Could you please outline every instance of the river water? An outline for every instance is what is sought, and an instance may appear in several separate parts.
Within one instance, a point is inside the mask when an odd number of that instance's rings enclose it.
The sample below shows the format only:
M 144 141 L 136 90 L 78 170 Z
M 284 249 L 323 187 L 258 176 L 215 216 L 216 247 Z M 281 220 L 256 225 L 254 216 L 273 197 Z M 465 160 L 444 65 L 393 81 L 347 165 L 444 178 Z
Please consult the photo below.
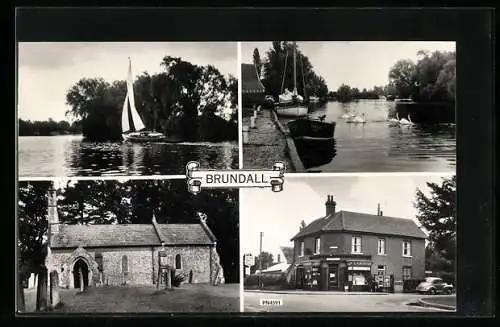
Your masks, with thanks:
M 416 125 L 411 127 L 395 126 L 388 123 L 387 119 L 395 115 L 395 103 L 383 100 L 359 100 L 361 101 L 348 103 L 328 102 L 319 108 L 313 108 L 312 115 L 317 116 L 326 115 L 325 121 L 336 121 L 335 138 L 335 155 L 330 162 L 322 166 L 309 168 L 309 171 L 322 172 L 450 172 L 456 170 L 456 146 L 455 127 L 448 125 L 422 126 Z M 364 113 L 367 120 L 367 124 L 350 124 L 340 117 L 349 112 Z
M 61 136 L 34 136 L 18 137 L 18 157 L 19 177 L 47 177 L 70 176 L 157 175 L 184 175 L 187 162 L 192 161 L 198 161 L 203 169 L 238 169 L 238 142 L 206 143 L 162 143 L 140 144 L 113 142 L 95 143 L 82 141 L 82 136 L 68 135 Z

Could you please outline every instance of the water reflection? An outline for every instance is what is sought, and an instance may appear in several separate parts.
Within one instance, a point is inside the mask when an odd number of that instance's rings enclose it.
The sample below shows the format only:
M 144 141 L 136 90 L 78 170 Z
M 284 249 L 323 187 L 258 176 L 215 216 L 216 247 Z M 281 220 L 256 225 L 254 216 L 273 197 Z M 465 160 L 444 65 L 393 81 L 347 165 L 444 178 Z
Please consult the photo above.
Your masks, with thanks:
M 320 116 L 325 115 L 325 121 L 336 121 L 335 140 L 335 154 L 330 162 L 313 166 L 310 170 L 326 172 L 366 172 L 429 171 L 446 171 L 455 170 L 456 162 L 456 138 L 454 125 L 443 124 L 406 126 L 392 125 L 387 120 L 396 116 L 395 103 L 383 100 L 361 100 L 356 102 L 347 103 L 329 102 L 325 105 L 312 108 L 311 116 Z M 367 120 L 367 124 L 349 124 L 341 117 L 347 113 L 364 114 Z
M 210 143 L 164 143 L 136 144 L 117 142 L 105 142 L 101 143 L 83 142 L 81 138 L 76 138 L 72 136 L 53 136 L 51 137 L 19 137 L 19 173 L 20 177 L 37 176 L 90 176 L 113 175 L 185 175 L 185 166 L 187 162 L 194 160 L 200 162 L 201 166 L 212 169 L 238 169 L 238 147 L 236 142 Z

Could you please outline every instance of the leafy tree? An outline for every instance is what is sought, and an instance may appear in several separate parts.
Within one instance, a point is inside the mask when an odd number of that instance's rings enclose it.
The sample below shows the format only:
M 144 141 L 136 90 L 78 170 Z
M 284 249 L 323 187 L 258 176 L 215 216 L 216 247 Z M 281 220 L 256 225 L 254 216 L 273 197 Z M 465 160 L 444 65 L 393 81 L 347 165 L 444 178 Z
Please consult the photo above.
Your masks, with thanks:
M 419 58 L 416 64 L 409 60 L 400 60 L 392 67 L 389 73 L 390 85 L 393 88 L 392 93 L 396 93 L 400 98 L 412 98 L 417 101 L 455 101 L 455 81 L 456 71 L 455 52 L 444 52 L 436 51 L 432 52 L 420 50 L 417 54 Z
M 48 225 L 47 218 L 47 193 L 51 183 L 47 181 L 40 181 L 32 182 L 20 181 L 18 184 L 18 233 L 17 237 L 18 251 L 18 269 L 25 278 L 30 272 L 37 272 L 38 267 L 45 262 L 44 249 Z
M 253 54 L 253 62 L 255 66 L 259 76 L 261 76 L 262 68 L 262 63 L 260 55 L 258 48 L 255 48 Z
M 267 51 L 263 66 L 264 70 L 263 84 L 266 88 L 267 93 L 276 97 L 283 92 L 285 88 L 289 90 L 293 90 L 294 83 L 293 76 L 293 44 L 281 41 L 272 41 L 272 47 Z M 296 79 L 297 90 L 300 95 L 304 96 L 304 83 L 306 88 L 306 96 L 314 94 L 319 97 L 326 97 L 328 92 L 326 84 L 323 78 L 319 76 L 313 71 L 313 67 L 308 57 L 303 54 L 297 47 L 296 56 L 297 56 Z M 283 84 L 283 74 L 285 76 Z
M 273 255 L 267 252 L 263 251 L 262 253 L 255 257 L 255 267 L 254 271 L 257 270 L 259 270 L 261 266 L 260 265 L 262 262 L 262 270 L 264 270 L 272 266 L 273 262 L 274 262 Z
M 401 98 L 409 98 L 414 94 L 416 85 L 415 75 L 416 67 L 414 63 L 410 60 L 400 60 L 389 70 L 389 78 L 397 93 Z
M 418 189 L 416 195 L 417 199 L 415 205 L 418 211 L 417 218 L 420 223 L 429 233 L 428 255 L 436 258 L 440 258 L 445 261 L 440 264 L 442 269 L 446 267 L 449 271 L 454 271 L 456 248 L 456 175 L 448 179 L 444 178 L 441 184 L 433 183 L 426 183 L 430 190 L 430 195 L 426 196 L 422 191 Z
M 351 87 L 347 85 L 343 84 L 338 88 L 338 89 L 336 93 L 337 100 L 340 102 L 347 102 L 352 100 L 353 96 Z
M 160 64 L 165 71 L 151 76 L 145 71 L 134 80 L 134 91 L 136 108 L 147 129 L 161 131 L 167 135 L 184 140 L 197 141 L 200 137 L 198 130 L 198 116 L 205 114 L 214 115 L 220 118 L 205 121 L 205 123 L 227 124 L 234 125 L 232 118 L 237 109 L 237 80 L 235 85 L 234 77 L 227 80 L 213 65 L 198 66 L 177 57 L 165 56 Z M 126 81 L 116 81 L 110 84 L 100 78 L 84 78 L 71 87 L 66 96 L 67 103 L 71 108 L 67 114 L 82 121 L 82 131 L 87 140 L 96 141 L 121 139 L 121 118 L 126 91 Z M 233 135 L 222 135 L 227 139 L 235 139 Z M 206 129 L 213 129 L 217 126 L 207 126 Z

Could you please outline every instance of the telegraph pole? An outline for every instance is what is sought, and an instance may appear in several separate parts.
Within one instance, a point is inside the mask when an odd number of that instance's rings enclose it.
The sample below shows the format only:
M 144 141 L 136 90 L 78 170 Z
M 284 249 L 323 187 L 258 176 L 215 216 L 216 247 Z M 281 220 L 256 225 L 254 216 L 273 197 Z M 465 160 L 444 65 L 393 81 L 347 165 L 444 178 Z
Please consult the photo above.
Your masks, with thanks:
M 260 232 L 260 242 L 259 259 L 259 272 L 260 270 L 259 277 L 259 289 L 263 288 L 262 287 L 262 244 L 263 232 Z

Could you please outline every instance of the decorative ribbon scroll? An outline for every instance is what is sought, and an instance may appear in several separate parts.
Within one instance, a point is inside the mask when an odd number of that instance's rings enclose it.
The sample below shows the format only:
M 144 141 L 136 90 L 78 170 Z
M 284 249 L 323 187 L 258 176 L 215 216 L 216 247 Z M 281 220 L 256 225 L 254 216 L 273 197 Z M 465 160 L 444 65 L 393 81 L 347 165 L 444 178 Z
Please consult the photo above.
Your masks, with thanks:
M 264 188 L 269 187 L 274 192 L 279 192 L 283 190 L 284 174 L 287 166 L 282 162 L 277 162 L 273 164 L 272 170 L 200 170 L 200 163 L 192 161 L 186 165 L 186 172 L 188 191 L 194 194 L 198 194 L 202 188 L 248 188 L 253 187 Z

